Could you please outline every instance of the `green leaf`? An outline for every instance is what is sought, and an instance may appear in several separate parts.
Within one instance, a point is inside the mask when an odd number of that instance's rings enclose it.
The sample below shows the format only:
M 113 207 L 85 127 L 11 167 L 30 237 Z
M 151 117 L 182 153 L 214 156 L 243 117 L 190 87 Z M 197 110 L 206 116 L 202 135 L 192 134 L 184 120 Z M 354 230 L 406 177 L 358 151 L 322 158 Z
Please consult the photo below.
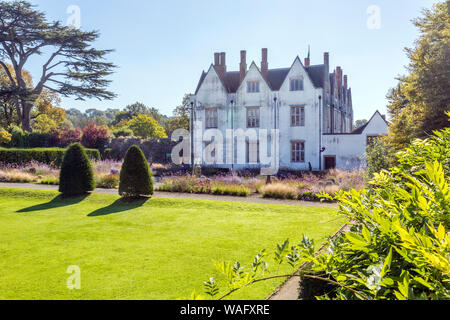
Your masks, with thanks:
M 442 224 L 440 224 L 437 231 L 436 235 L 439 241 L 442 241 L 444 239 L 445 235 L 445 229 Z
M 394 291 L 394 293 L 395 295 L 398 300 L 406 300 L 408 299 L 404 297 L 400 292 L 396 291 Z
M 383 276 L 388 272 L 389 272 L 392 261 L 392 256 L 393 252 L 392 251 L 392 246 L 389 251 L 388 255 L 385 260 L 383 266 L 382 270 L 381 271 L 381 277 L 385 277 Z
M 362 230 L 362 234 L 366 242 L 371 243 L 371 236 L 370 232 L 367 228 L 366 226 L 363 226 Z
M 367 244 L 361 236 L 355 233 L 351 232 L 347 232 L 345 235 L 348 240 L 352 243 L 358 247 L 366 247 L 367 245 Z

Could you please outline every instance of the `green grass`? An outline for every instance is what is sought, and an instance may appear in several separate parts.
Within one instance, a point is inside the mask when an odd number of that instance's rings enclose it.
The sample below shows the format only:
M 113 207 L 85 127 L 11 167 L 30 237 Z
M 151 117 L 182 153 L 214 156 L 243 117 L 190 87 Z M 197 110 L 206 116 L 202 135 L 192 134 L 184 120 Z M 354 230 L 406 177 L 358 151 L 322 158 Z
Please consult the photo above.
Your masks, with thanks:
M 176 199 L 156 198 L 131 204 L 121 202 L 118 196 L 95 194 L 82 198 L 62 199 L 53 191 L 0 188 L 0 299 L 168 299 L 187 298 L 193 290 L 203 295 L 203 283 L 211 276 L 218 276 L 212 260 L 237 260 L 248 265 L 256 253 L 265 248 L 272 254 L 275 245 L 289 238 L 293 241 L 299 241 L 303 232 L 320 243 L 336 231 L 344 223 L 343 219 L 332 213 L 337 210 L 324 208 Z M 252 286 L 231 296 L 232 299 L 265 299 L 282 281 L 278 279 Z M 81 290 L 67 290 L 67 267 L 77 265 L 81 270 Z M 273 270 L 273 259 L 270 255 L 267 260 Z M 274 270 L 283 273 L 289 269 Z

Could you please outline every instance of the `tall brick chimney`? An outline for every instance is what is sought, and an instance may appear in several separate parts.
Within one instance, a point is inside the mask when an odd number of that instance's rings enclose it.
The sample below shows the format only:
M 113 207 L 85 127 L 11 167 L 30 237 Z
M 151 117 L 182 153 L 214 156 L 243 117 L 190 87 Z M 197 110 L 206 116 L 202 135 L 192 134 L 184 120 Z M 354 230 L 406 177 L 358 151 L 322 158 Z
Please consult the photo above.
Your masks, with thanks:
M 268 52 L 267 48 L 263 48 L 262 51 L 261 72 L 262 74 L 265 78 L 267 78 L 268 72 Z
M 220 53 L 214 53 L 214 66 L 217 66 L 215 67 L 219 66 Z
M 324 54 L 324 63 L 326 66 L 328 72 L 329 70 L 329 54 L 330 53 L 326 52 Z
M 215 60 L 214 65 L 218 73 L 221 78 L 224 78 L 226 71 L 225 51 L 221 53 L 215 53 L 214 56 Z
M 308 57 L 304 59 L 304 66 L 310 66 L 310 58 Z
M 337 84 L 338 90 L 340 90 L 342 85 L 342 70 L 340 66 L 339 66 L 337 67 L 336 68 L 336 72 Z
M 246 56 L 246 52 L 245 50 L 241 50 L 240 53 L 240 82 L 242 82 L 245 76 L 247 71 Z
M 220 55 L 220 63 L 224 68 L 225 72 L 226 70 L 226 56 L 225 52 L 222 52 Z

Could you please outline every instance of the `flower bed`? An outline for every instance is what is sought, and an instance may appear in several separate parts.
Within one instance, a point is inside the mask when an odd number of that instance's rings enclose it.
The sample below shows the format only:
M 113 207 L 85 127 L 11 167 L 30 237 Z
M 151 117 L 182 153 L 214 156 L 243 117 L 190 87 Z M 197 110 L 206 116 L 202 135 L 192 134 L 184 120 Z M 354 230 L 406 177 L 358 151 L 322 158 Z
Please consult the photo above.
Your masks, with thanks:
M 282 199 L 300 200 L 307 201 L 328 201 L 324 198 L 318 195 L 324 192 L 333 195 L 340 190 L 360 189 L 364 188 L 365 184 L 362 171 L 358 170 L 351 171 L 331 170 L 323 175 L 318 175 L 307 173 L 300 177 L 293 175 L 284 175 L 277 178 L 274 177 L 271 184 L 266 184 L 265 177 L 239 176 L 228 174 L 222 174 L 209 177 L 196 177 L 189 174 L 182 174 L 162 177 L 161 184 L 156 190 L 170 192 L 193 193 L 199 193 L 223 195 L 229 195 L 248 196 L 253 193 L 260 194 L 263 198 Z
M 210 194 L 223 195 L 246 196 L 250 195 L 251 191 L 248 187 L 242 184 L 227 182 L 220 177 L 214 178 L 199 177 L 194 177 L 190 175 L 185 175 L 183 176 L 175 176 L 163 178 L 161 185 L 155 189 L 158 191 L 188 193 L 197 193 Z
M 21 183 L 35 183 L 51 185 L 59 185 L 59 168 L 57 167 L 33 161 L 28 163 L 20 165 L 18 164 L 0 164 L 0 182 Z M 93 162 L 93 169 L 97 187 L 102 188 L 117 188 L 118 186 L 121 163 L 117 161 L 106 160 Z

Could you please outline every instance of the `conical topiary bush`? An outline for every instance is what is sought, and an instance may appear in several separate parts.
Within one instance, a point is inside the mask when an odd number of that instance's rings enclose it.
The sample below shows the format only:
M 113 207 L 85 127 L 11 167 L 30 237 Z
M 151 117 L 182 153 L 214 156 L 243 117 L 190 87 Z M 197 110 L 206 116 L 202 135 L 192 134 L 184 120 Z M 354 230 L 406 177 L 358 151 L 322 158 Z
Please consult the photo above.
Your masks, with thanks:
M 86 194 L 88 192 L 94 190 L 95 186 L 94 175 L 90 161 L 83 147 L 80 143 L 76 143 L 69 146 L 65 153 L 62 163 L 60 173 L 60 178 L 59 191 L 65 196 L 74 196 Z
M 126 197 L 135 197 L 149 195 L 153 195 L 153 183 L 150 168 L 141 149 L 137 146 L 133 144 L 128 150 L 125 156 L 123 164 L 120 172 L 119 195 Z

